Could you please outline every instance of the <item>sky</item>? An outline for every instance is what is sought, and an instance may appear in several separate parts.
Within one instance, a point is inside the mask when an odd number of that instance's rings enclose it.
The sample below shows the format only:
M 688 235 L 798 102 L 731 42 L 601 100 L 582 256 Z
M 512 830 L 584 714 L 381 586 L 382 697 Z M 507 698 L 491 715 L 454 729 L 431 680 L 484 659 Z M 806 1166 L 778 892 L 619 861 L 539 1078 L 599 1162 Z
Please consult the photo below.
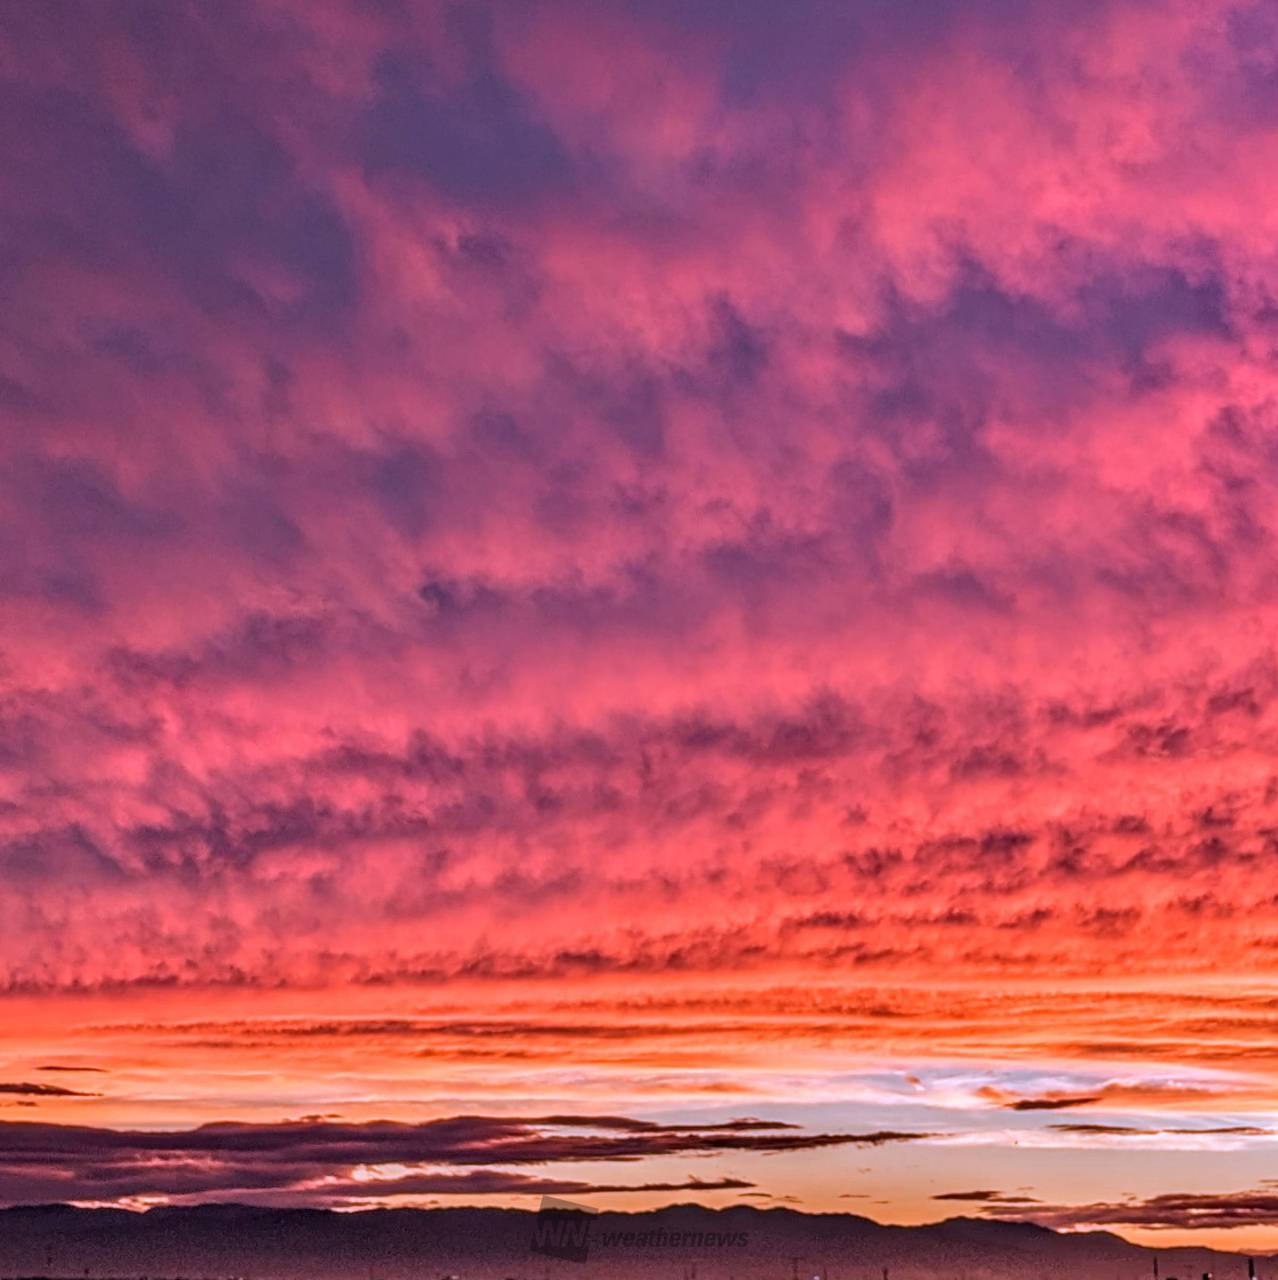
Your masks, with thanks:
M 922 1223 L 959 1213 L 1117 1231 L 1133 1240 L 1278 1250 L 1278 655 L 1278 12 L 1264 0 L 437 0 L 13 1 L 0 15 L 0 1204 L 532 1205 L 546 1192 L 609 1208 L 752 1203 Z

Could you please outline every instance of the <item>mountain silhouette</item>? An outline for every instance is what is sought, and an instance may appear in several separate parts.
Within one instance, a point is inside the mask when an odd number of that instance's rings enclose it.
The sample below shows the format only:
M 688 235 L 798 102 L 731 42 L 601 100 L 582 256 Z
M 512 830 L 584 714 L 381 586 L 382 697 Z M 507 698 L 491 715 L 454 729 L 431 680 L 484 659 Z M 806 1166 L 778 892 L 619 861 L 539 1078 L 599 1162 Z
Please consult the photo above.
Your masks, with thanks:
M 1138 1280 L 1152 1275 L 1154 1253 L 1106 1232 L 1063 1233 L 1028 1224 L 959 1217 L 916 1227 L 885 1226 L 863 1217 L 742 1206 L 719 1210 L 683 1204 L 647 1212 L 591 1214 L 589 1257 L 580 1263 L 532 1252 L 537 1224 L 536 1212 L 490 1208 L 331 1210 L 267 1208 L 228 1204 L 153 1208 L 144 1212 L 51 1205 L 0 1210 L 0 1272 L 4 1275 L 245 1277 L 249 1280 L 494 1280 L 596 1280 L 660 1280 L 684 1277 L 695 1264 L 697 1280 L 783 1280 L 827 1274 L 830 1280 L 880 1280 L 886 1267 L 892 1280 L 1027 1280 L 1058 1276 L 1089 1280 Z M 1206 1271 L 1220 1280 L 1247 1277 L 1247 1256 L 1195 1248 L 1158 1250 L 1162 1279 L 1197 1280 Z M 1260 1260 L 1259 1280 L 1278 1277 L 1278 1261 Z

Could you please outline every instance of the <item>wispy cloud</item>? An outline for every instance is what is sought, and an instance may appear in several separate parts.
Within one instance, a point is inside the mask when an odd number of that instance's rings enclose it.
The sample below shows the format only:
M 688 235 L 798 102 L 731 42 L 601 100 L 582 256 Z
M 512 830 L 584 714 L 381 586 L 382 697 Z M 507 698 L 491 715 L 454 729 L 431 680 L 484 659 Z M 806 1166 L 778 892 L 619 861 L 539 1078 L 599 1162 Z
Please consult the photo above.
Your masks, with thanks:
M 791 1125 L 750 1119 L 707 1124 L 668 1125 L 618 1116 L 551 1116 L 521 1118 L 468 1115 L 415 1124 L 389 1122 L 347 1123 L 315 1119 L 278 1124 L 216 1123 L 185 1131 L 134 1131 L 34 1123 L 0 1123 L 0 1200 L 11 1203 L 148 1199 L 238 1199 L 339 1204 L 346 1200 L 428 1195 L 551 1194 L 738 1190 L 753 1184 L 731 1177 L 663 1181 L 639 1179 L 617 1184 L 522 1173 L 521 1167 L 637 1161 L 647 1158 L 724 1153 L 781 1153 L 844 1146 L 872 1147 L 914 1141 L 923 1135 L 905 1132 L 829 1133 L 801 1132 Z
M 55 1098 L 92 1097 L 97 1095 L 49 1084 L 25 1082 L 0 1082 L 0 1094 L 20 1096 L 30 1098 Z
M 1012 1217 L 1058 1228 L 1119 1226 L 1185 1231 L 1265 1226 L 1278 1223 L 1278 1195 L 1264 1188 L 1216 1194 L 1192 1193 L 1172 1193 L 1117 1202 L 1068 1205 L 1034 1205 L 1023 1210 L 1015 1210 L 1001 1206 L 989 1209 L 989 1213 L 1000 1218 Z

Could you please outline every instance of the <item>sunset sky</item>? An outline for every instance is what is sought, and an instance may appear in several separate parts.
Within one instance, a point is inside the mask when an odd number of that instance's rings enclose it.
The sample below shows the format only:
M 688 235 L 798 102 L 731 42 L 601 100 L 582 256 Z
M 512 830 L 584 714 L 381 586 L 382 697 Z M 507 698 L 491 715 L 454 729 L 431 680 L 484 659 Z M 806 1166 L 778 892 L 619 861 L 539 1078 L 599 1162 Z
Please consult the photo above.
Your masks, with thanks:
M 544 1191 L 604 1206 L 775 1204 L 913 1224 L 964 1213 L 1115 1230 L 1133 1240 L 1278 1250 L 1278 6 L 1261 0 L 7 0 L 0 21 L 0 1204 L 534 1205 Z

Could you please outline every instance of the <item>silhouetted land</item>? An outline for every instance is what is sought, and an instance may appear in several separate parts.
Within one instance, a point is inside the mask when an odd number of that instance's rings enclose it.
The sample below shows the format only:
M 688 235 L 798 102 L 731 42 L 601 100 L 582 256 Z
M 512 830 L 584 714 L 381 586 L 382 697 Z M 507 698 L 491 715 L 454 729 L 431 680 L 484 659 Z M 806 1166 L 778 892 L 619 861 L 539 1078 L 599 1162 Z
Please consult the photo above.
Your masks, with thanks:
M 453 1275 L 465 1280 L 596 1280 L 681 1280 L 694 1263 L 698 1280 L 789 1280 L 795 1270 L 805 1278 L 827 1271 L 830 1280 L 880 1280 L 885 1266 L 894 1280 L 942 1277 L 970 1280 L 1026 1280 L 1059 1276 L 1090 1280 L 1140 1280 L 1151 1275 L 1153 1254 L 1108 1233 L 1063 1234 L 1031 1225 L 958 1218 L 919 1228 L 886 1227 L 853 1215 L 820 1215 L 742 1207 L 715 1211 L 688 1204 L 645 1213 L 593 1215 L 589 1259 L 582 1264 L 532 1254 L 535 1213 L 483 1208 L 369 1210 L 355 1213 L 217 1205 L 132 1212 L 55 1206 L 0 1210 L 0 1273 L 10 1276 L 115 1277 L 239 1277 L 258 1280 L 432 1280 Z M 1195 1280 L 1208 1270 L 1219 1280 L 1246 1277 L 1246 1256 L 1199 1249 L 1159 1250 L 1161 1276 Z M 665 1241 L 677 1234 L 749 1239 L 715 1247 L 609 1242 L 612 1232 Z M 1278 1280 L 1278 1261 L 1260 1260 L 1259 1280 Z

